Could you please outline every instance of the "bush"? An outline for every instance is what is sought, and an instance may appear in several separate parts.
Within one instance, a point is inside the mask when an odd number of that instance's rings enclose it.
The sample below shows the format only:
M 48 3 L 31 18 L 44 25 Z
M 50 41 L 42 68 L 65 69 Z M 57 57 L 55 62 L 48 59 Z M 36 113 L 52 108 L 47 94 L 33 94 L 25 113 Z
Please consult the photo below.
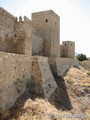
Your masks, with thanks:
M 79 54 L 75 57 L 80 61 L 88 60 L 86 56 L 87 55 L 80 53 L 82 54 Z

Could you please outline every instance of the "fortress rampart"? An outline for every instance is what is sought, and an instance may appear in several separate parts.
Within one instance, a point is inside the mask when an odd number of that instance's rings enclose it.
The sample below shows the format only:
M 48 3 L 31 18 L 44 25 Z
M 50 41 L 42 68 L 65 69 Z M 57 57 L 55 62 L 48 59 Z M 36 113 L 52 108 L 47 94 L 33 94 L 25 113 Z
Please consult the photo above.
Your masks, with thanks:
M 77 66 L 79 65 L 77 61 L 73 59 L 74 57 L 75 50 L 75 46 L 74 42 L 70 42 L 70 41 L 63 42 L 62 46 L 58 43 L 60 43 L 60 18 L 54 11 L 50 10 L 40 12 L 32 13 L 32 19 L 30 20 L 25 16 L 23 19 L 20 15 L 19 19 L 18 19 L 6 11 L 2 8 L 0 8 L 0 69 L 0 111 L 4 111 L 9 108 L 12 107 L 17 99 L 26 89 L 28 82 L 32 84 L 30 89 L 37 93 L 39 96 L 39 94 L 48 99 L 50 97 L 57 87 L 54 76 L 53 75 L 53 70 L 56 70 L 57 75 L 59 76 L 63 76 L 64 72 L 72 66 L 76 65 Z M 33 87 L 32 89 L 33 85 L 34 83 L 34 89 Z

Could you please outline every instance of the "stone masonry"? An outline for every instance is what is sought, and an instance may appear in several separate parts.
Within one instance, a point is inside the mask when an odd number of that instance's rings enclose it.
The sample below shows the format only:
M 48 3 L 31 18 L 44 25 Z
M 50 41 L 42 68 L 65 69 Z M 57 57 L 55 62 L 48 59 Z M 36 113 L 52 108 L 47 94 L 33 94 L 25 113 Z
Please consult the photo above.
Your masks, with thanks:
M 31 57 L 26 55 L 22 56 L 24 55 L 12 54 L 14 53 L 8 53 L 0 52 L 0 111 L 3 110 L 3 111 L 13 106 L 14 103 L 21 94 L 25 91 L 28 81 L 30 81 L 31 77 Z
M 66 41 L 63 42 L 61 46 L 59 43 L 60 43 L 60 18 L 55 12 L 51 10 L 45 11 L 40 12 L 32 13 L 32 20 L 30 20 L 25 16 L 23 21 L 21 15 L 18 22 L 17 18 L 12 15 L 6 11 L 4 9 L 0 8 L 0 51 L 12 53 L 22 54 L 31 55 L 31 51 L 32 51 L 32 55 L 37 55 L 51 57 L 60 57 L 70 58 L 74 58 L 75 48 L 75 44 L 74 42 Z M 30 50 L 31 49 L 33 50 Z
M 70 67 L 75 65 L 78 66 L 78 62 L 74 60 L 75 47 L 75 43 L 70 41 L 64 41 L 62 45 L 58 44 L 60 43 L 60 18 L 54 11 L 50 10 L 40 12 L 32 13 L 32 18 L 30 21 L 25 15 L 23 19 L 20 15 L 19 19 L 18 19 L 2 8 L 0 6 L 0 111 L 4 111 L 12 107 L 19 96 L 25 92 L 27 88 L 27 84 L 30 83 L 31 87 L 29 88 L 36 94 L 46 98 L 49 99 L 57 87 L 57 84 L 53 75 L 53 70 L 55 71 L 56 70 L 58 76 L 62 76 L 66 70 Z M 65 57 L 66 58 L 61 58 L 61 57 Z M 55 65 L 55 70 L 54 68 Z
M 60 50 L 59 43 L 59 32 L 60 32 L 59 28 L 60 22 L 60 18 L 56 13 L 51 10 L 48 11 L 38 12 L 32 14 L 32 27 L 37 31 L 40 33 L 41 32 L 43 36 L 43 51 L 42 49 L 43 56 L 49 56 L 47 57 L 51 56 L 56 57 L 60 57 L 59 48 Z
M 61 57 L 68 58 L 74 58 L 75 56 L 75 43 L 71 41 L 63 41 L 61 47 Z

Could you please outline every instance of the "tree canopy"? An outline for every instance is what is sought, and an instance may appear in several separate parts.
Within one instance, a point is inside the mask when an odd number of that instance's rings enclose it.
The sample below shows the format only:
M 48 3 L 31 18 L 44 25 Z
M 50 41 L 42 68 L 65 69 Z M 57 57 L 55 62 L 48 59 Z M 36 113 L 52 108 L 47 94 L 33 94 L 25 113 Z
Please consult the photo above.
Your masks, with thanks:
M 80 53 L 82 54 L 79 54 L 75 57 L 80 61 L 88 60 L 86 56 L 87 55 Z

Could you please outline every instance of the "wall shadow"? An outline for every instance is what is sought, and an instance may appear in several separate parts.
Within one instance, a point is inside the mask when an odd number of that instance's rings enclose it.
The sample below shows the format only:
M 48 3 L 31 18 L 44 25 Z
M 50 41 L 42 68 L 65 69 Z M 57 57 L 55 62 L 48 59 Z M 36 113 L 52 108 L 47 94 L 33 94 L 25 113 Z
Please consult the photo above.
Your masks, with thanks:
M 64 78 L 60 76 L 58 76 L 57 72 L 57 68 L 55 58 L 49 58 L 48 62 L 52 73 L 56 82 L 58 87 L 56 89 L 52 95 L 50 97 L 49 101 L 58 109 L 65 110 L 63 111 L 70 110 L 73 108 L 69 97 L 66 84 Z M 64 75 L 65 77 L 69 69 L 64 73 Z
M 64 111 L 71 110 L 72 108 L 72 107 L 68 94 L 66 87 L 65 82 L 63 78 L 59 77 L 56 75 L 54 75 L 56 82 L 58 87 L 56 88 L 54 92 L 50 97 L 48 101 L 59 110 L 60 109 L 62 109 Z M 18 119 L 19 112 L 20 113 L 24 112 L 23 111 L 23 107 L 26 101 L 26 100 L 31 99 L 34 101 L 38 96 L 39 99 L 39 97 L 44 99 L 44 95 L 43 97 L 42 94 L 38 94 L 34 91 L 31 90 L 31 83 L 28 83 L 27 88 L 27 90 L 18 98 L 13 107 L 9 110 L 9 114 L 5 117 L 5 116 L 2 115 L 4 114 L 0 114 L 0 120 L 9 120 L 15 118 L 13 119 Z
M 57 84 L 58 88 L 56 88 L 56 89 L 52 95 L 51 95 L 49 100 L 57 109 L 66 110 L 71 110 L 73 108 L 71 103 L 70 100 L 67 90 L 67 89 L 64 78 L 62 77 L 58 77 L 57 74 L 54 74 L 54 77 Z

